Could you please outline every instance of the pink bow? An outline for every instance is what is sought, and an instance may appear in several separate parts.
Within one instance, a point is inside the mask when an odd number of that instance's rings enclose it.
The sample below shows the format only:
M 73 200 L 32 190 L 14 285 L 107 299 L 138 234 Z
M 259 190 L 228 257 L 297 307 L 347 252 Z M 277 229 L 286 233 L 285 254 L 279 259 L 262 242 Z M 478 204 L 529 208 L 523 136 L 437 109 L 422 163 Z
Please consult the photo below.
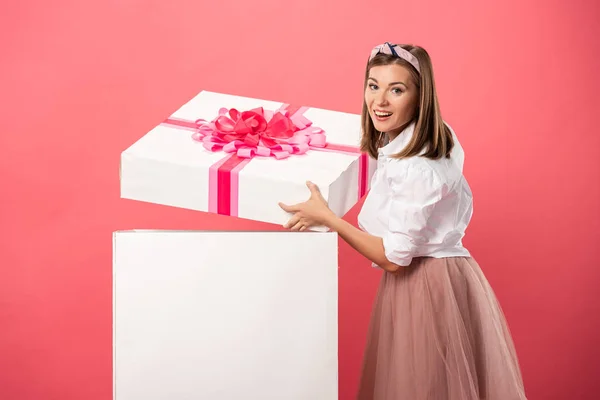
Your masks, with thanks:
M 312 126 L 312 122 L 299 113 L 289 116 L 290 112 L 286 110 L 268 111 L 260 107 L 247 111 L 241 112 L 235 109 L 221 108 L 217 117 L 211 123 L 201 119 L 196 121 L 197 131 L 192 135 L 193 139 L 203 143 L 204 147 L 210 151 L 223 151 L 229 153 L 234 153 L 243 158 L 252 158 L 256 156 L 274 157 L 278 159 L 286 158 L 293 154 L 303 154 L 311 147 L 326 147 L 326 137 L 323 130 Z

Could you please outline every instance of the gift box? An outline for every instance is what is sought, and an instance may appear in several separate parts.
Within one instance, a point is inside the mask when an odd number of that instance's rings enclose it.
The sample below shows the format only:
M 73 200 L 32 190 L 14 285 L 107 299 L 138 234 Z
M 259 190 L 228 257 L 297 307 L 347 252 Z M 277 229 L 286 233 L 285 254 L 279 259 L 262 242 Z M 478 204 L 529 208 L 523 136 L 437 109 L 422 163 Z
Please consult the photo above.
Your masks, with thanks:
M 291 216 L 279 208 L 278 202 L 293 204 L 305 201 L 311 196 L 305 182 L 310 180 L 318 186 L 332 211 L 340 217 L 349 211 L 368 190 L 371 178 L 377 163 L 359 151 L 360 131 L 360 115 L 212 92 L 202 91 L 123 152 L 121 156 L 121 198 L 129 199 L 284 225 Z M 312 230 L 323 231 L 324 227 L 316 227 Z
M 270 400 L 338 399 L 338 313 L 338 247 L 337 235 L 332 232 L 219 232 L 142 230 L 114 232 L 113 237 L 113 371 L 115 400 L 251 399 Z

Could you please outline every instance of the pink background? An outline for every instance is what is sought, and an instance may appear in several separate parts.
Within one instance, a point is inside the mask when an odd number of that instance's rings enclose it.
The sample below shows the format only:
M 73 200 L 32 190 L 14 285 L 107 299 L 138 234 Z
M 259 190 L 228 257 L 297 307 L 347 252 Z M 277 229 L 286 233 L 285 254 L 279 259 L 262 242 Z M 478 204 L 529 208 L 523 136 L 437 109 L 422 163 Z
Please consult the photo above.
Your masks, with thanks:
M 514 335 L 530 399 L 593 399 L 600 393 L 599 300 L 600 179 L 598 115 L 600 29 L 597 24 L 600 6 L 594 1 L 502 1 L 493 6 L 474 1 L 362 2 L 307 0 L 301 2 L 257 1 L 58 1 L 52 6 L 46 1 L 4 2 L 0 18 L 1 67 L 0 172 L 1 191 L 0 344 L 0 398 L 4 400 L 107 400 L 111 398 L 111 231 L 130 228 L 221 229 L 280 229 L 273 226 L 119 199 L 119 153 L 201 89 L 359 113 L 361 104 L 363 68 L 371 46 L 384 41 L 413 42 L 426 46 L 433 58 L 444 118 L 454 126 L 466 151 L 465 172 L 475 193 L 475 215 L 465 242 L 481 264 L 502 303 Z M 346 244 L 341 243 L 340 296 L 340 399 L 351 399 L 356 389 L 369 312 L 380 274 Z M 358 206 L 346 217 L 354 223 Z

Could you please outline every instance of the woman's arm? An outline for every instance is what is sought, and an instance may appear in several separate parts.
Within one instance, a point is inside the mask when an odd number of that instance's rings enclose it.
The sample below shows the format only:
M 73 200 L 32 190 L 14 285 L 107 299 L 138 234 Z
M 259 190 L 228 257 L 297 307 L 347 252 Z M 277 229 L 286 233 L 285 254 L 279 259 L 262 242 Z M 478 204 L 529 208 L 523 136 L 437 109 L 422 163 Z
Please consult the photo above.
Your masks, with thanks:
M 386 271 L 391 272 L 395 272 L 399 270 L 399 266 L 389 261 L 386 257 L 382 238 L 371 235 L 355 227 L 346 221 L 333 214 L 323 222 L 325 226 L 338 233 L 341 238 L 362 255 Z
M 388 272 L 395 272 L 399 270 L 399 266 L 389 261 L 386 256 L 383 244 L 383 239 L 369 234 L 353 226 L 335 215 L 328 207 L 317 186 L 311 182 L 307 182 L 307 185 L 310 190 L 311 194 L 310 198 L 306 202 L 294 205 L 279 204 L 282 209 L 286 211 L 294 214 L 284 227 L 296 231 L 302 231 L 309 227 L 317 225 L 323 225 L 334 231 L 353 248 L 369 260 Z
M 397 271 L 403 266 L 410 265 L 419 247 L 429 241 L 430 232 L 434 230 L 435 222 L 431 227 L 429 221 L 433 210 L 441 200 L 448 184 L 431 168 L 413 165 L 393 172 L 390 187 L 390 208 L 387 216 L 387 229 L 381 238 L 364 232 L 336 216 L 329 208 L 316 185 L 306 182 L 311 194 L 308 201 L 292 206 L 279 205 L 285 210 L 294 214 L 285 227 L 301 231 L 312 226 L 323 225 L 338 233 L 340 237 L 361 254 L 385 270 L 391 272 Z

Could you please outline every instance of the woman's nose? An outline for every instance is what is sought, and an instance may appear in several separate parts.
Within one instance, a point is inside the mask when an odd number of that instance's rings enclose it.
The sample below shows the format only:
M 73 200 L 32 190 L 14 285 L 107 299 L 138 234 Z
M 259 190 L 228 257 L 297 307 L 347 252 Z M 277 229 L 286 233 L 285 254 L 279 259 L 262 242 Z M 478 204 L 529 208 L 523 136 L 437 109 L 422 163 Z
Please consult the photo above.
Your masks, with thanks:
M 383 106 L 387 104 L 387 98 L 385 92 L 381 91 L 383 92 L 378 93 L 375 100 L 376 104 L 380 106 Z

